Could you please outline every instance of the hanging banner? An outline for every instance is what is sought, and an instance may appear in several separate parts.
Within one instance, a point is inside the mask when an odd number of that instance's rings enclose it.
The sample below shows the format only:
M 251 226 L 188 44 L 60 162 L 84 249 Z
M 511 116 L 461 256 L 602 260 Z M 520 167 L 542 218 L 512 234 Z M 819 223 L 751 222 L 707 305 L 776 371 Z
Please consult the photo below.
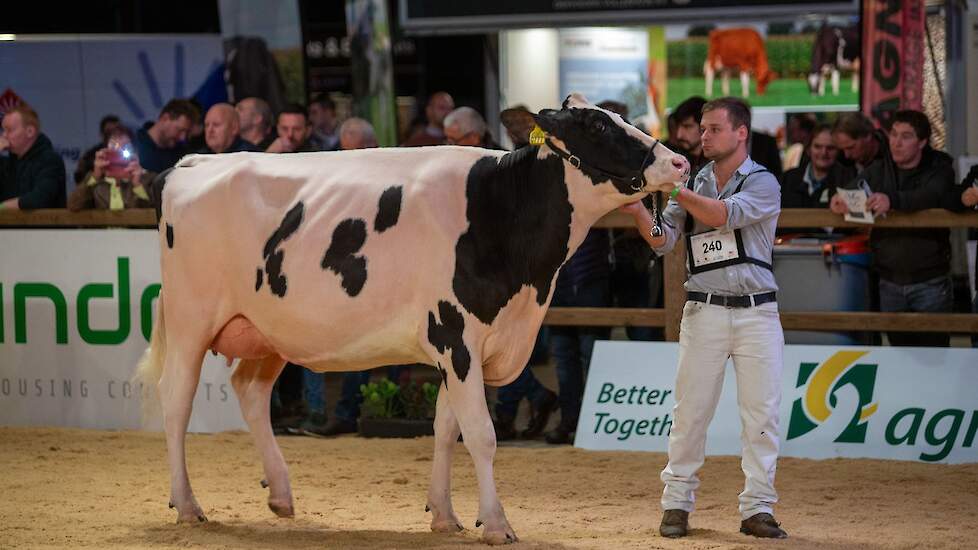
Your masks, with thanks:
M 861 106 L 863 112 L 882 127 L 887 128 L 893 112 L 900 109 L 922 110 L 924 51 L 924 29 L 925 17 L 923 0 L 866 0 L 863 4 L 863 58 L 868 61 L 863 77 L 864 82 Z
M 376 138 L 380 146 L 394 146 L 397 141 L 397 134 L 391 52 L 391 39 L 385 2 L 379 0 L 347 0 L 347 24 L 352 64 L 354 103 L 354 114 L 370 121 L 374 128 Z

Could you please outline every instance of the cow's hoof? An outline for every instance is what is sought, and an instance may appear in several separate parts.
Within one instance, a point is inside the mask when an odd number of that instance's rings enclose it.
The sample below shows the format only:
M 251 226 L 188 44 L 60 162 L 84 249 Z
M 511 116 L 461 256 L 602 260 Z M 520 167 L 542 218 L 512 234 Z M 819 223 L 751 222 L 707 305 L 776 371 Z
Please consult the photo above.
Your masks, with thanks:
M 455 517 L 451 518 L 447 518 L 438 520 L 433 520 L 430 527 L 433 532 L 444 533 L 455 533 L 465 530 L 461 524 Z
M 290 499 L 285 501 L 279 500 L 269 499 L 268 506 L 278 517 L 285 518 L 294 518 L 294 508 Z
M 264 489 L 268 488 L 269 484 L 266 479 L 262 479 L 260 482 L 261 487 Z
M 519 539 L 511 529 L 495 531 L 490 531 L 487 529 L 484 533 L 482 539 L 484 543 L 491 545 L 496 545 L 509 544 L 519 542 Z
M 203 523 L 207 522 L 206 516 L 199 510 L 186 514 L 182 514 L 178 517 L 177 522 L 178 524 L 187 523 L 194 524 L 199 523 Z

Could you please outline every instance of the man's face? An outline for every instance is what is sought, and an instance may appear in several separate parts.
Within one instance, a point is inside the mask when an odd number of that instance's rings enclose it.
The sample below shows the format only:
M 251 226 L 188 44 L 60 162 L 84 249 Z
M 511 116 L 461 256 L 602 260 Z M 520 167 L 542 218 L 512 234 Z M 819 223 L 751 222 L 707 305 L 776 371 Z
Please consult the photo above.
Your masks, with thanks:
M 234 107 L 238 115 L 240 126 L 240 131 L 244 132 L 252 129 L 257 123 L 257 113 L 252 100 L 242 100 Z
M 700 124 L 692 117 L 688 117 L 676 127 L 676 142 L 684 149 L 688 152 L 694 154 L 698 153 L 701 146 L 701 131 Z
M 740 141 L 746 141 L 747 135 L 747 130 L 745 126 L 741 126 L 736 129 L 733 128 L 725 109 L 714 109 L 703 114 L 701 125 L 703 130 L 701 137 L 701 142 L 704 156 L 710 160 L 723 160 L 735 152 Z
M 218 105 L 211 108 L 206 115 L 204 125 L 205 141 L 208 147 L 216 153 L 224 152 L 231 146 L 237 135 L 238 131 L 237 114 L 229 105 Z
M 335 125 L 335 111 L 325 107 L 319 103 L 313 102 L 309 107 L 309 121 L 313 128 L 324 131 L 330 131 Z
M 472 132 L 465 133 L 458 124 L 454 124 L 445 128 L 446 143 L 452 145 L 475 146 L 482 146 L 482 137 Z
M 834 142 L 830 131 L 826 130 L 821 132 L 814 136 L 809 147 L 809 154 L 812 163 L 815 168 L 820 171 L 826 171 L 837 161 L 838 151 Z
M 426 108 L 426 115 L 431 125 L 442 127 L 444 119 L 455 107 L 453 100 L 448 94 L 440 93 L 432 97 Z
M 835 132 L 833 135 L 833 140 L 836 146 L 844 155 L 847 159 L 858 163 L 862 165 L 866 165 L 872 160 L 870 142 L 873 138 L 871 134 L 860 138 L 855 138 L 843 132 Z
M 3 117 L 2 126 L 5 138 L 10 142 L 9 151 L 18 156 L 24 155 L 30 148 L 36 140 L 38 132 L 36 127 L 24 124 L 20 113 L 16 112 L 12 112 Z
M 891 154 L 895 164 L 901 168 L 911 168 L 915 167 L 919 164 L 923 149 L 927 144 L 927 140 L 920 139 L 911 125 L 903 122 L 896 122 L 892 125 L 889 135 L 889 142 Z
M 107 143 L 110 137 L 118 131 L 121 127 L 121 122 L 107 122 L 102 129 L 101 135 L 103 140 L 103 142 Z
M 167 114 L 163 114 L 160 120 L 160 141 L 159 146 L 164 149 L 170 149 L 175 147 L 178 143 L 186 141 L 188 138 L 192 123 L 189 117 L 182 115 L 175 118 Z
M 288 142 L 292 150 L 297 149 L 306 140 L 309 130 L 305 116 L 297 113 L 283 113 L 279 116 L 277 128 L 278 136 Z

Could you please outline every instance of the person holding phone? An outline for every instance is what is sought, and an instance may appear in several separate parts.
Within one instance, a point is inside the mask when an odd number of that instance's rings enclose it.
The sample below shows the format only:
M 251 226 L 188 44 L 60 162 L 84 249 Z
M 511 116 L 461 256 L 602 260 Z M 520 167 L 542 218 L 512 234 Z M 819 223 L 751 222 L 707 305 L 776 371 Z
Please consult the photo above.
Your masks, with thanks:
M 120 210 L 128 208 L 151 208 L 153 204 L 149 190 L 154 173 L 146 171 L 141 167 L 132 142 L 131 132 L 126 127 L 118 127 L 109 137 L 107 146 L 96 153 L 93 169 L 76 187 L 69 197 L 67 203 L 68 210 L 77 211 L 88 209 L 97 209 Z

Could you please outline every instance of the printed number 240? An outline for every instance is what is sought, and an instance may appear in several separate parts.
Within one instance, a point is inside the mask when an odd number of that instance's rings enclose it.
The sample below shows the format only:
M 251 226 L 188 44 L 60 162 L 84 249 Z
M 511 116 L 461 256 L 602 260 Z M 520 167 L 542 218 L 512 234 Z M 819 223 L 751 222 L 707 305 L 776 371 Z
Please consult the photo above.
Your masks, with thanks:
M 705 254 L 709 252 L 718 252 L 722 250 L 722 242 L 718 240 L 714 241 L 701 243 L 703 247 L 703 253 Z

